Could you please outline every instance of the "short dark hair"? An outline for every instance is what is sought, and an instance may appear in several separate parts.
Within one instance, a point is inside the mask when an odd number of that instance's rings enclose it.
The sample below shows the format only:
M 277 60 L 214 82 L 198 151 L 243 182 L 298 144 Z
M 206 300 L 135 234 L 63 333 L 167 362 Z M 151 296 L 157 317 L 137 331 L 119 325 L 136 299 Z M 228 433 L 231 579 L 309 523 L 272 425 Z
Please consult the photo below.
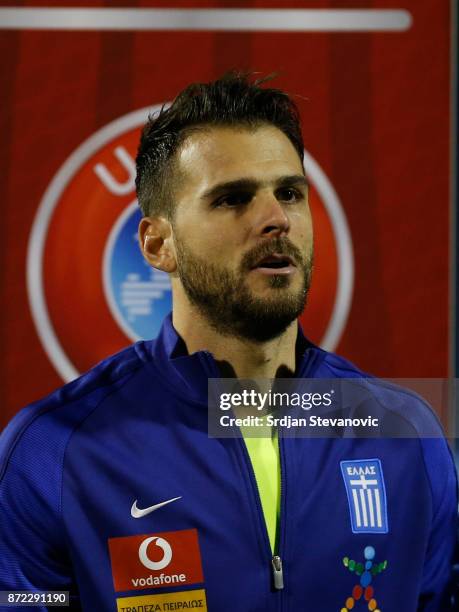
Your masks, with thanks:
M 290 140 L 303 162 L 304 148 L 298 109 L 295 103 L 288 94 L 278 89 L 261 87 L 260 85 L 271 79 L 271 75 L 262 79 L 253 80 L 251 73 L 230 72 L 217 80 L 207 83 L 193 83 L 181 91 L 169 107 L 163 107 L 158 115 L 150 115 L 142 132 L 136 162 L 136 187 L 139 205 L 144 215 L 164 214 L 167 218 L 172 218 L 174 209 L 173 198 L 173 159 L 174 155 L 187 136 L 196 128 L 209 126 L 222 126 L 256 128 L 264 124 L 271 124 L 283 132 Z

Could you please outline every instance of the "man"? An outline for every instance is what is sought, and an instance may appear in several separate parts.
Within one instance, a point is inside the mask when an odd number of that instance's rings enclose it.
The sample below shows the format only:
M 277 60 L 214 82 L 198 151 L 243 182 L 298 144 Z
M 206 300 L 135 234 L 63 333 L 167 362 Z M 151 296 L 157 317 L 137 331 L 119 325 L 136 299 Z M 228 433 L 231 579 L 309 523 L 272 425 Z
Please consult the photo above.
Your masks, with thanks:
M 426 426 L 438 434 L 434 438 L 384 439 L 326 437 L 318 439 L 272 437 L 256 442 L 239 437 L 213 438 L 208 436 L 207 394 L 209 377 L 359 379 L 364 375 L 352 364 L 311 344 L 303 335 L 296 319 L 304 308 L 311 277 L 313 237 L 307 186 L 303 168 L 303 145 L 296 107 L 286 94 L 234 73 L 207 85 L 191 85 L 144 128 L 137 159 L 137 191 L 144 217 L 139 226 L 140 247 L 149 264 L 170 274 L 174 307 L 155 342 L 138 342 L 40 402 L 22 411 L 1 435 L 0 589 L 70 590 L 74 607 L 91 611 L 116 610 L 128 611 L 206 609 L 216 612 L 380 610 L 384 612 L 445 611 L 449 607 L 447 591 L 454 538 L 456 506 L 456 480 L 452 458 L 435 417 L 421 399 L 408 392 L 381 385 L 377 400 L 384 413 L 415 414 L 409 427 Z

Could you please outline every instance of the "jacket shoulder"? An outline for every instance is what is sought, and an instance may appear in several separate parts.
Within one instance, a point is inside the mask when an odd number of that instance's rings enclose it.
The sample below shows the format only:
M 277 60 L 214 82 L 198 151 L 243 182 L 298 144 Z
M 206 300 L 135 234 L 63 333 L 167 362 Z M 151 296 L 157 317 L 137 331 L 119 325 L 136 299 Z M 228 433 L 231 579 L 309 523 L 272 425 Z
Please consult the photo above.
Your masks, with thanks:
M 344 382 L 356 404 L 370 401 L 371 411 L 380 416 L 383 422 L 389 423 L 390 437 L 409 438 L 417 438 L 420 446 L 425 470 L 430 484 L 434 514 L 441 515 L 441 508 L 447 508 L 450 514 L 448 520 L 454 515 L 457 504 L 457 482 L 454 460 L 445 436 L 441 422 L 425 397 L 435 397 L 445 400 L 445 389 L 442 380 L 389 380 L 378 378 L 365 372 L 348 360 L 333 353 L 323 351 L 322 359 L 319 368 L 319 376 L 325 378 L 352 379 Z
M 363 371 L 360 368 L 350 361 L 339 355 L 316 347 L 319 352 L 321 357 L 319 369 L 319 374 L 321 377 L 336 378 L 365 378 L 372 377 L 372 375 Z
M 76 379 L 62 386 L 44 398 L 25 407 L 14 416 L 0 435 L 0 481 L 4 475 L 11 457 L 18 445 L 29 448 L 32 453 L 52 444 L 60 446 L 66 442 L 72 433 L 87 416 L 108 396 L 126 383 L 143 365 L 150 357 L 144 342 L 139 342 L 105 359 Z

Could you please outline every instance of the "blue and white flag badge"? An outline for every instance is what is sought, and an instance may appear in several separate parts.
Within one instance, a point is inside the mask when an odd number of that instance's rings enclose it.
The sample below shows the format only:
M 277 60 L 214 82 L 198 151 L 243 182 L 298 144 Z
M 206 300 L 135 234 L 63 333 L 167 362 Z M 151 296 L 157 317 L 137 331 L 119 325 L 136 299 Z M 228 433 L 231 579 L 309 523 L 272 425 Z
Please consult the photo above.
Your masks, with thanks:
M 387 502 L 384 480 L 380 459 L 347 460 L 341 462 L 341 469 L 346 489 L 350 512 L 352 533 L 388 533 Z

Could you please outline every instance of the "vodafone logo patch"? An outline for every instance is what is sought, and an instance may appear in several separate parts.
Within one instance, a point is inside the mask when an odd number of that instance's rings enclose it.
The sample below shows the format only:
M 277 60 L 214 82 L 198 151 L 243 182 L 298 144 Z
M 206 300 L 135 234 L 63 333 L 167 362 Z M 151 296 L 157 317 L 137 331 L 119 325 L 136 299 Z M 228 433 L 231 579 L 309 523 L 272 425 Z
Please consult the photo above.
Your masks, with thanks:
M 116 592 L 169 586 L 202 583 L 203 579 L 202 565 L 197 533 L 195 529 L 170 532 L 114 538 L 109 539 L 108 543 L 111 561 L 114 586 Z
M 173 307 L 169 275 L 147 266 L 137 245 L 137 226 L 141 217 L 135 194 L 135 157 L 141 129 L 150 112 L 157 112 L 162 104 L 125 115 L 94 133 L 73 152 L 51 181 L 39 205 L 30 236 L 27 260 L 27 282 L 29 302 L 37 333 L 50 360 L 65 382 L 73 379 L 107 356 L 142 338 L 148 339 L 156 337 L 164 318 Z M 327 350 L 334 350 L 345 327 L 352 297 L 354 270 L 351 238 L 344 212 L 336 192 L 324 172 L 309 152 L 305 151 L 305 170 L 311 185 L 310 202 L 314 225 L 315 269 L 308 305 L 301 320 L 308 336 Z
M 139 547 L 139 558 L 142 564 L 147 568 L 156 571 L 160 570 L 168 566 L 172 559 L 172 549 L 169 543 L 163 538 L 155 537 L 151 537 L 144 540 Z M 155 542 L 157 546 L 163 550 L 163 557 L 158 561 L 152 561 L 147 554 L 148 546 L 153 542 Z

